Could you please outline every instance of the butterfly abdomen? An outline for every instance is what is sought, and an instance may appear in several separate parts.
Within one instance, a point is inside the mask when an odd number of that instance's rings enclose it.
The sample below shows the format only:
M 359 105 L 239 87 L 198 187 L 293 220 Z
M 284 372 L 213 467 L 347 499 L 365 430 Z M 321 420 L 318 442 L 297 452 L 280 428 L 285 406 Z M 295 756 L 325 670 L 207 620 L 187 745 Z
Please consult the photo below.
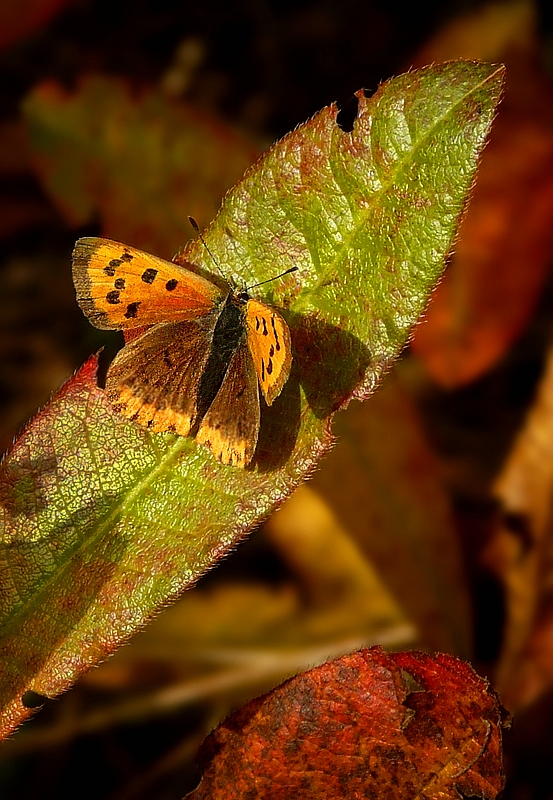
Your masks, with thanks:
M 234 296 L 230 292 L 222 308 L 214 330 L 209 356 L 199 383 L 198 398 L 198 418 L 202 419 L 215 397 L 221 386 L 231 358 L 245 336 L 243 305 L 236 303 Z

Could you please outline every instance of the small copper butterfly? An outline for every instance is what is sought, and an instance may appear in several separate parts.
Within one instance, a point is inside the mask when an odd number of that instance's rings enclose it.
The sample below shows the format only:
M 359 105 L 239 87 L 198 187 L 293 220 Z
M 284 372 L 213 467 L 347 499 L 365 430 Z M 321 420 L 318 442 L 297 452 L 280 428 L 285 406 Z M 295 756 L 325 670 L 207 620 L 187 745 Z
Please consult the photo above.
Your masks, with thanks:
M 281 392 L 289 376 L 292 361 L 291 340 L 288 325 L 276 310 L 250 297 L 247 290 L 236 291 L 228 281 L 211 282 L 189 269 L 117 242 L 101 238 L 81 238 L 76 243 L 73 253 L 73 275 L 79 306 L 97 328 L 128 331 L 149 326 L 147 330 L 126 343 L 110 366 L 106 381 L 106 394 L 118 412 L 155 432 L 172 431 L 184 436 L 190 435 L 210 448 L 215 457 L 224 464 L 246 467 L 253 458 L 260 428 L 260 389 L 266 404 L 271 405 Z

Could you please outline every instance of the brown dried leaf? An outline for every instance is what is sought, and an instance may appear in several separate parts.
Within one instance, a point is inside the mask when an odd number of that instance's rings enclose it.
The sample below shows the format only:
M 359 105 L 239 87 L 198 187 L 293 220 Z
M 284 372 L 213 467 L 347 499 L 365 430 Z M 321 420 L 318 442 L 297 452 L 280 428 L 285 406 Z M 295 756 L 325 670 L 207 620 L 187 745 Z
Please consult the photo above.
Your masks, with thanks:
M 506 678 L 504 693 L 505 702 L 509 708 L 517 711 L 526 707 L 551 690 L 553 683 L 553 599 L 550 586 L 546 597 L 542 597 L 539 610 L 534 620 L 531 632 Z
M 536 648 L 543 654 L 544 633 L 551 631 L 551 599 L 553 579 L 553 519 L 551 514 L 553 491 L 553 354 L 552 350 L 535 401 L 495 487 L 495 494 L 501 503 L 502 517 L 484 557 L 503 582 L 506 596 L 507 612 L 503 649 L 498 668 L 497 684 L 510 708 L 529 702 L 553 682 L 553 653 L 547 647 L 548 657 L 540 656 L 542 666 L 537 670 L 542 677 L 537 681 L 532 661 Z

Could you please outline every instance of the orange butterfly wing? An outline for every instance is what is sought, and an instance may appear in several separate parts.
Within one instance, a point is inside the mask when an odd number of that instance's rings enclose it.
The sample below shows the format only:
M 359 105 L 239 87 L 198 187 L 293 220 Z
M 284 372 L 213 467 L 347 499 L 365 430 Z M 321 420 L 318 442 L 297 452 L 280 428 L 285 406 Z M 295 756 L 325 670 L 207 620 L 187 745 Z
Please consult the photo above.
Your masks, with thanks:
M 218 460 L 225 464 L 244 468 L 253 458 L 258 438 L 260 423 L 260 407 L 258 383 L 252 355 L 244 338 L 231 356 L 222 384 L 201 422 L 196 438 L 197 442 L 207 445 Z
M 198 420 L 198 400 L 201 379 L 209 357 L 216 316 L 210 315 L 199 321 L 173 322 L 154 326 L 137 338 L 128 343 L 117 354 L 108 371 L 106 382 L 106 392 L 110 400 L 122 415 L 147 427 L 154 432 L 173 431 L 186 437 Z
M 118 242 L 99 238 L 82 238 L 77 241 L 73 253 L 73 276 L 79 304 L 84 313 L 96 327 L 103 329 L 130 329 L 171 320 L 191 320 L 208 314 L 216 304 L 224 299 L 226 293 L 214 284 L 185 268 Z
M 170 430 L 184 436 L 195 433 L 197 441 L 208 446 L 219 461 L 244 468 L 253 458 L 259 432 L 260 416 L 258 380 L 251 353 L 243 331 L 229 356 L 228 363 L 219 362 L 211 372 L 208 365 L 213 352 L 213 337 L 218 317 L 216 312 L 196 321 L 172 322 L 154 326 L 125 346 L 115 358 L 108 372 L 106 383 L 107 395 L 119 413 L 157 432 Z M 220 374 L 221 385 L 210 387 L 216 372 Z
M 251 352 L 261 390 L 268 405 L 272 404 L 281 391 L 289 376 L 292 362 L 291 339 L 288 325 L 279 313 L 258 301 L 249 299 L 246 306 L 245 319 L 248 346 Z

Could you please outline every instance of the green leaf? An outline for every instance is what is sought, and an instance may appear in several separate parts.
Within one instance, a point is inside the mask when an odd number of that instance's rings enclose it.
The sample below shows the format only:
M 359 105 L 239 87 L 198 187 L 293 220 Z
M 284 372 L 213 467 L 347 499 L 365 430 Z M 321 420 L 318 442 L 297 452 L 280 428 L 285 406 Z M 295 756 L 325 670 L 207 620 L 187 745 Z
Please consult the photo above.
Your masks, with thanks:
M 336 106 L 328 107 L 276 144 L 226 197 L 221 211 L 204 237 L 227 274 L 239 283 L 261 281 L 296 263 L 300 269 L 293 278 L 264 286 L 257 296 L 283 308 L 291 327 L 294 351 L 293 372 L 281 396 L 263 415 L 260 441 L 252 469 L 224 467 L 194 441 L 169 434 L 152 434 L 114 415 L 94 379 L 95 363 L 88 363 L 26 430 L 3 465 L 2 591 L 0 597 L 3 730 L 8 731 L 29 712 L 19 700 L 26 690 L 52 697 L 118 646 L 161 607 L 190 584 L 306 479 L 333 440 L 329 429 L 331 414 L 353 396 L 366 397 L 404 344 L 441 273 L 500 96 L 503 68 L 487 64 L 456 62 L 415 71 L 384 83 L 370 100 L 361 93 L 354 132 L 343 132 L 336 123 Z M 195 240 L 180 254 L 207 270 L 212 266 L 202 244 Z

